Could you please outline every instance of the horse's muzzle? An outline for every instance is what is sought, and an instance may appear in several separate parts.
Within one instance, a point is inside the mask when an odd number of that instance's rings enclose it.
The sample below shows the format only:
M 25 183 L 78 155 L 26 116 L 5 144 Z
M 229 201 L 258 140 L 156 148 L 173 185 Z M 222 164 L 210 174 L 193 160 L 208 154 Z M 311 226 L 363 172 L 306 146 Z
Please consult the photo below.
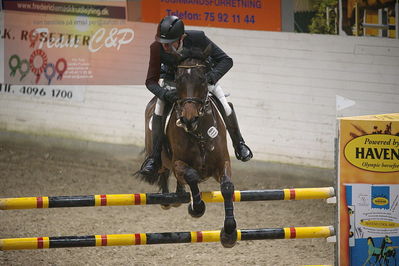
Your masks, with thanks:
M 196 116 L 190 119 L 188 119 L 183 116 L 176 121 L 176 124 L 178 127 L 182 127 L 186 132 L 190 132 L 194 131 L 198 128 L 198 124 L 199 118 L 200 117 Z

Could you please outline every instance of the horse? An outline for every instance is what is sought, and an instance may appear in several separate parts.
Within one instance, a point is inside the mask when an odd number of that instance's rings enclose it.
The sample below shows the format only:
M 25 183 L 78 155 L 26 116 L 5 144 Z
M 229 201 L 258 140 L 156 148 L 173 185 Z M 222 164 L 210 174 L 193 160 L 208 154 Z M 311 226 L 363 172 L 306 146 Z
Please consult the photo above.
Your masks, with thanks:
M 393 244 L 391 239 L 387 234 L 382 240 L 380 248 L 376 247 L 375 246 L 372 237 L 368 237 L 367 241 L 368 245 L 368 257 L 364 263 L 364 266 L 370 261 L 373 256 L 376 257 L 375 266 L 378 262 L 379 263 L 381 264 L 381 260 L 383 260 L 386 265 L 388 265 L 389 259 L 389 257 L 393 257 L 395 259 L 396 252 L 395 250 L 396 246 L 387 246 L 387 244 Z M 396 265 L 396 261 L 395 261 L 395 265 Z
M 162 193 L 169 193 L 168 182 L 169 175 L 172 171 L 177 180 L 176 193 L 184 192 L 187 184 L 191 190 L 192 200 L 188 207 L 189 214 L 193 217 L 201 217 L 205 212 L 206 207 L 199 190 L 198 184 L 212 177 L 219 183 L 224 202 L 225 217 L 220 236 L 221 244 L 225 247 L 229 248 L 234 246 L 237 240 L 236 221 L 234 217 L 234 209 L 233 202 L 234 186 L 231 178 L 232 174 L 229 153 L 227 148 L 226 133 L 226 128 L 223 120 L 224 112 L 219 112 L 218 103 L 208 94 L 208 83 L 205 75 L 210 66 L 207 60 L 212 48 L 210 44 L 205 50 L 194 48 L 190 50 L 184 50 L 182 54 L 174 53 L 179 62 L 175 74 L 175 83 L 179 100 L 174 104 L 165 124 L 165 135 L 161 157 L 163 166 L 155 176 L 141 176 L 141 179 L 151 184 L 157 183 Z M 156 96 L 147 105 L 145 113 L 145 151 L 147 156 L 151 154 L 152 144 L 152 136 L 149 125 L 155 108 Z
M 368 256 L 366 260 L 363 265 L 364 266 L 368 263 L 369 263 L 372 257 L 374 256 L 376 260 L 375 262 L 375 266 L 381 259 L 382 249 L 377 247 L 376 248 L 372 237 L 368 237 L 367 239 L 368 249 Z
M 355 23 L 356 16 L 355 11 L 356 2 L 359 9 L 360 16 L 358 17 L 362 18 L 365 10 L 369 9 L 370 10 L 377 10 L 383 8 L 389 8 L 393 11 L 396 1 L 397 0 L 342 0 L 342 28 L 347 35 L 353 35 L 352 27 Z
M 381 256 L 381 257 L 386 265 L 389 265 L 389 258 L 392 257 L 395 264 L 395 266 L 396 266 L 396 250 L 394 250 L 398 248 L 398 246 L 389 246 L 385 244 L 393 244 L 393 242 L 389 236 L 385 236 L 385 237 L 381 246 L 382 251 Z

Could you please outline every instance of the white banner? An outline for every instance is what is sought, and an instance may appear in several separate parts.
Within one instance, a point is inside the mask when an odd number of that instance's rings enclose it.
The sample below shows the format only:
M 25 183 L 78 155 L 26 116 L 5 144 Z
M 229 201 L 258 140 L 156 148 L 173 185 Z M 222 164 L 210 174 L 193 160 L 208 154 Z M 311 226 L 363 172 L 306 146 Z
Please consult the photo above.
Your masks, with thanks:
M 4 38 L 2 38 L 2 37 L 4 30 L 4 23 L 3 18 L 4 20 L 3 11 L 0 10 L 0 63 L 0 83 L 4 83 L 4 45 Z
M 39 99 L 59 100 L 63 101 L 78 102 L 83 102 L 85 99 L 85 87 L 83 86 L 59 85 L 55 86 L 39 85 L 15 85 L 0 83 L 0 97 L 14 96 L 21 97 L 27 97 Z

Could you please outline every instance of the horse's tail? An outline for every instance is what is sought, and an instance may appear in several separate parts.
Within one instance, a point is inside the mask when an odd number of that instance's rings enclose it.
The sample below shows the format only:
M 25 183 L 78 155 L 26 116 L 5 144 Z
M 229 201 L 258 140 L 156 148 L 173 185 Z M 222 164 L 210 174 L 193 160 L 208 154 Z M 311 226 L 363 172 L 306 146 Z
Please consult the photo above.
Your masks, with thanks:
M 160 174 L 157 173 L 153 175 L 144 175 L 140 172 L 143 166 L 147 161 L 152 150 L 152 138 L 151 134 L 152 134 L 149 128 L 149 124 L 153 115 L 155 109 L 155 105 L 157 100 L 157 98 L 155 95 L 149 102 L 146 107 L 145 112 L 145 123 L 144 127 L 145 135 L 145 143 L 144 148 L 141 152 L 140 155 L 145 155 L 145 159 L 139 170 L 133 174 L 133 176 L 152 185 L 156 183 L 159 183 L 160 178 Z
M 164 169 L 164 170 L 153 175 L 144 175 L 140 173 L 140 170 L 134 173 L 133 176 L 134 176 L 139 179 L 139 180 L 144 181 L 152 185 L 156 184 L 159 188 L 159 190 L 163 193 L 168 193 L 169 189 L 168 182 L 170 174 L 170 170 L 166 169 Z
M 145 175 L 141 174 L 140 170 L 139 170 L 132 175 L 142 181 L 144 181 L 152 185 L 157 184 L 155 183 L 159 184 L 161 176 L 161 174 L 157 173 L 153 175 Z

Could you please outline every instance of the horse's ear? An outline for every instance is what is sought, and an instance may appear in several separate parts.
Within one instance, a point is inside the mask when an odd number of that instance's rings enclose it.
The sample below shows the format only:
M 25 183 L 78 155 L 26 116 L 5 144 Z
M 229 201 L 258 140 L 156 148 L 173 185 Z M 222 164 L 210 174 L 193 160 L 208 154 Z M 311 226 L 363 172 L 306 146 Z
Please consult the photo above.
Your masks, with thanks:
M 205 59 L 206 57 L 207 59 L 208 55 L 209 57 L 212 51 L 212 44 L 210 43 L 205 49 L 203 52 Z

